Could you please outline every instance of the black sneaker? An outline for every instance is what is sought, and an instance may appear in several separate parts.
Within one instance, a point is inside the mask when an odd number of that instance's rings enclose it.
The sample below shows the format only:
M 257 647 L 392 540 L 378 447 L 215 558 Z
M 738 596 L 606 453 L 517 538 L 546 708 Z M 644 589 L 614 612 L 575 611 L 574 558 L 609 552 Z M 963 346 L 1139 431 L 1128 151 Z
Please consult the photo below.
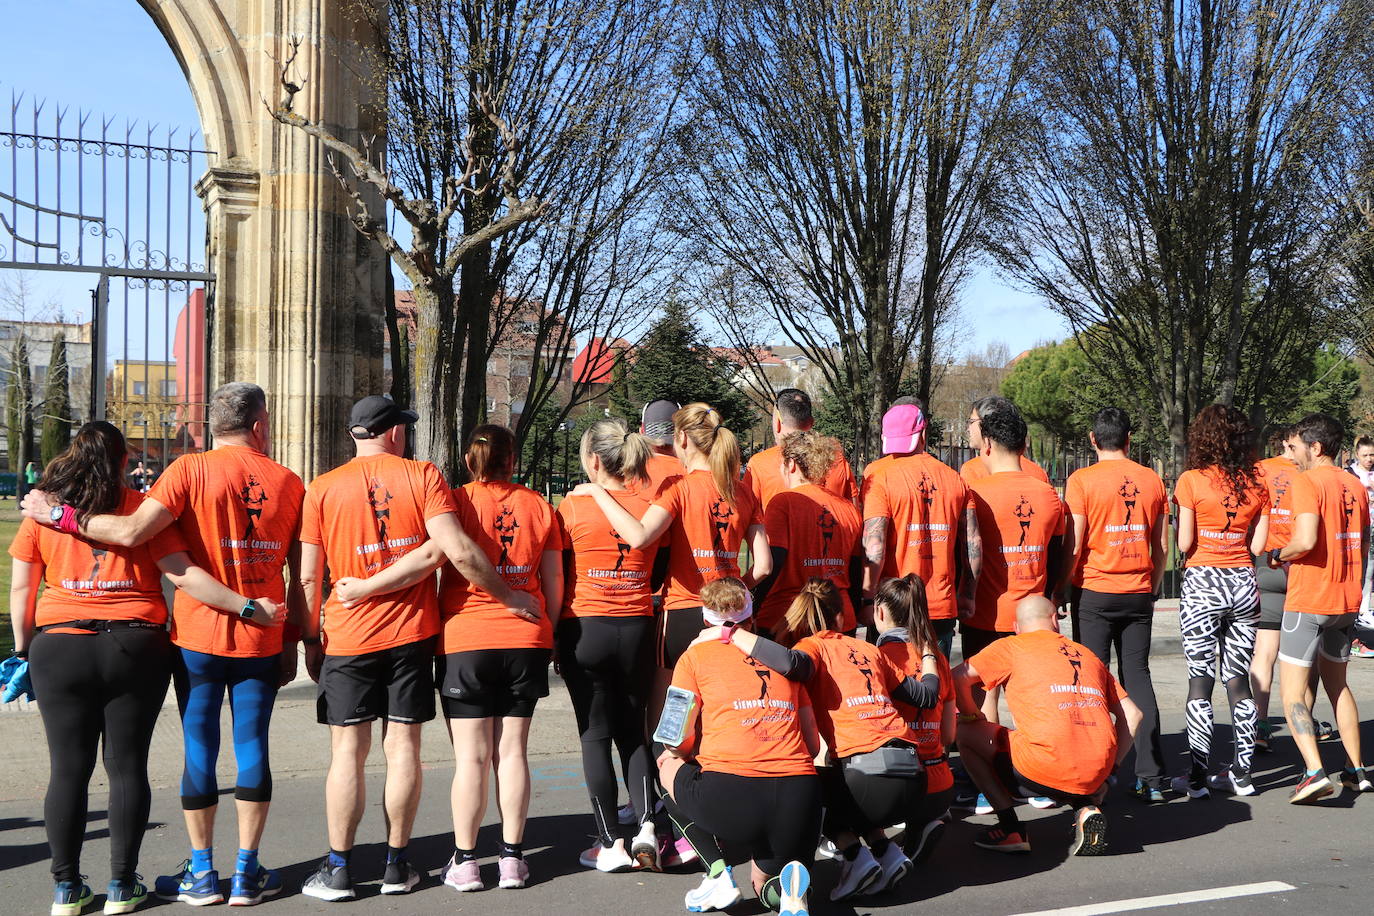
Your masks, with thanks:
M 1070 849 L 1070 855 L 1081 856 L 1099 856 L 1105 854 L 1107 847 L 1107 823 L 1105 817 L 1098 807 L 1090 805 L 1078 810 L 1075 815 L 1074 837 Z
M 405 859 L 400 859 L 387 864 L 383 876 L 380 893 L 390 895 L 404 894 L 409 892 L 417 886 L 421 879 L 421 874 Z
M 912 846 L 908 854 L 912 862 L 916 864 L 921 864 L 928 860 L 932 854 L 947 826 L 948 822 L 944 816 L 929 822 L 916 833 L 916 841 Z
M 348 865 L 332 866 L 327 855 L 321 862 L 318 868 L 302 885 L 302 893 L 327 902 L 335 902 L 354 898 L 356 894 L 350 880 Z

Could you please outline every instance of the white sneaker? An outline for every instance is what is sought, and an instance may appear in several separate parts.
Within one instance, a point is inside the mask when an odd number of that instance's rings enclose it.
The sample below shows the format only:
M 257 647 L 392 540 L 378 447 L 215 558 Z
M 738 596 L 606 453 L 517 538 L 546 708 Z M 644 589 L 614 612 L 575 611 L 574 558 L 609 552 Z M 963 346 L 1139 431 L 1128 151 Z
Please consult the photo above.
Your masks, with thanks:
M 582 865 L 606 873 L 626 872 L 633 869 L 635 862 L 626 851 L 623 838 L 616 840 L 612 846 L 606 847 L 599 840 L 580 855 L 579 860 Z
M 703 877 L 701 885 L 685 894 L 684 902 L 687 910 L 691 912 L 706 912 L 725 909 L 739 902 L 742 898 L 741 892 L 735 882 L 730 868 L 726 867 L 717 878 Z
M 1171 779 L 1171 786 L 1174 791 L 1191 799 L 1200 799 L 1209 798 L 1210 792 L 1205 782 L 1193 783 L 1188 776 L 1176 776 Z
M 878 881 L 882 878 L 883 872 L 882 867 L 866 846 L 862 846 L 853 861 L 842 858 L 840 876 L 830 894 L 831 901 L 837 901 L 865 893 Z
M 659 861 L 659 854 L 658 838 L 652 821 L 647 821 L 632 840 L 630 850 L 630 855 L 639 869 L 657 872 L 662 870 Z
M 822 837 L 816 849 L 816 857 L 826 859 L 837 860 L 842 857 L 840 852 L 832 841 L 827 838 Z
M 878 894 L 891 889 L 901 882 L 909 873 L 913 864 L 897 843 L 889 842 L 888 848 L 877 860 L 882 870 L 881 876 L 867 892 L 871 894 Z
M 809 916 L 807 897 L 810 883 L 809 872 L 801 862 L 791 861 L 784 866 L 780 875 L 781 895 L 778 916 Z
M 1059 803 L 1047 797 L 1036 796 L 1027 798 L 1027 802 L 1032 808 L 1044 810 L 1059 807 Z
M 1252 796 L 1256 794 L 1257 790 L 1249 776 L 1239 774 L 1228 768 L 1207 777 L 1206 781 L 1209 788 L 1239 796 Z

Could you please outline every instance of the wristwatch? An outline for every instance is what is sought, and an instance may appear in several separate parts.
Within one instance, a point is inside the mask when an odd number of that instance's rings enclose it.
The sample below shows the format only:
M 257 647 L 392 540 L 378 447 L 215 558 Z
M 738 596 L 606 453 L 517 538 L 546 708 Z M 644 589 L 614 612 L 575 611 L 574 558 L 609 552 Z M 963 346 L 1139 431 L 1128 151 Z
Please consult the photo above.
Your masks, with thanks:
M 55 525 L 59 524 L 64 516 L 65 508 L 63 505 L 58 505 L 50 508 L 49 515 L 51 522 Z
M 256 601 L 252 599 L 248 599 L 242 608 L 239 613 L 239 618 L 243 620 L 248 620 L 254 617 L 259 610 L 259 606 Z

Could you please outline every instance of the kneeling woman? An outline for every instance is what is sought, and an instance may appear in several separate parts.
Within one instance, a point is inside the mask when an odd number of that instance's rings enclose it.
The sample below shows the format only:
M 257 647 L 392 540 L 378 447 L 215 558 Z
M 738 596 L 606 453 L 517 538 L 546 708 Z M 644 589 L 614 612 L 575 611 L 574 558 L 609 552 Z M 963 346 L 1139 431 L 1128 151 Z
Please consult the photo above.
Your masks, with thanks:
M 716 839 L 736 855 L 753 860 L 753 886 L 761 901 L 784 916 L 804 916 L 810 877 L 801 860 L 811 859 L 820 824 L 822 795 L 812 760 L 820 748 L 808 695 L 802 684 L 779 676 L 755 659 L 730 647 L 730 635 L 741 631 L 753 613 L 749 594 L 740 580 L 731 577 L 704 584 L 700 593 L 707 622 L 725 625 L 716 639 L 700 639 L 686 650 L 675 667 L 663 716 L 654 737 L 668 747 L 659 759 L 661 781 L 670 796 L 670 810 L 708 868 L 702 885 L 686 895 L 687 909 L 697 912 L 728 907 L 741 898 Z
M 750 633 L 732 634 L 731 641 L 751 658 L 795 681 L 805 682 L 813 701 L 818 729 L 836 763 L 820 770 L 826 810 L 824 832 L 843 853 L 841 874 L 831 894 L 832 900 L 890 889 L 910 871 L 911 863 L 901 848 L 888 840 L 882 828 L 916 821 L 923 807 L 927 783 L 916 736 L 894 705 L 894 700 L 920 708 L 936 705 L 940 695 L 934 643 L 917 648 L 922 662 L 918 677 L 900 672 L 875 646 L 838 632 L 844 607 L 832 582 L 812 578 L 787 610 L 776 644 Z

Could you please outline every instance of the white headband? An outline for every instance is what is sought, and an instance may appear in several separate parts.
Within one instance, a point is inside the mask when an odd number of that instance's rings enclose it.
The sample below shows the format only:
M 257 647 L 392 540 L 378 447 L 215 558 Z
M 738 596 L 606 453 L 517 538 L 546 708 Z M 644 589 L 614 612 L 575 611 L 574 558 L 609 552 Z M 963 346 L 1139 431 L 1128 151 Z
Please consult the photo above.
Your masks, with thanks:
M 706 623 L 712 626 L 736 625 L 749 619 L 753 614 L 752 597 L 746 589 L 744 605 L 735 617 L 728 618 L 708 607 L 703 607 L 703 616 Z

